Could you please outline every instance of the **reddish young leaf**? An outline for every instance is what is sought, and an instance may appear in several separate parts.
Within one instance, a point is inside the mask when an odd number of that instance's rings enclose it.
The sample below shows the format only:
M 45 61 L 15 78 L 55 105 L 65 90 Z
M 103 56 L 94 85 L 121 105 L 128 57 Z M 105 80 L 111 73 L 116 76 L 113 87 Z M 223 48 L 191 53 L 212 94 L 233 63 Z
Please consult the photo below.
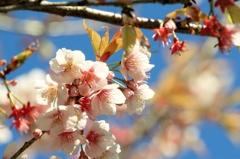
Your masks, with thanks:
M 120 28 L 115 34 L 111 40 L 104 53 L 105 55 L 105 53 L 110 54 L 110 56 L 114 54 L 116 52 L 121 48 L 122 48 L 123 44 L 122 39 L 122 28 Z

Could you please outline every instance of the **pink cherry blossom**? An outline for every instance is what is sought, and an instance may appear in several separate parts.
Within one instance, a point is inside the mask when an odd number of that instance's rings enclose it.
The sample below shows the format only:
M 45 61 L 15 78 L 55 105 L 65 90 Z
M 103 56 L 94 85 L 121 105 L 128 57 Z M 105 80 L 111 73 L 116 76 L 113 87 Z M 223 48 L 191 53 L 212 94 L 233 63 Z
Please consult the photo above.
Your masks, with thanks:
M 107 78 L 109 73 L 109 69 L 105 63 L 98 61 L 95 62 L 91 61 L 85 61 L 82 66 L 81 69 L 82 74 L 83 74 L 80 79 L 82 83 L 87 83 L 93 90 L 97 90 L 101 88 L 106 85 L 107 85 Z
M 14 125 L 15 126 L 17 130 L 21 133 L 23 132 L 28 133 L 29 127 L 31 123 L 31 121 L 36 121 L 37 118 L 42 111 L 41 106 L 30 106 L 30 102 L 27 102 L 27 104 L 24 104 L 23 107 L 18 107 L 20 106 L 16 105 L 13 107 L 12 108 L 12 112 L 9 116 L 9 118 L 14 118 L 13 123 L 12 121 L 11 129 Z
M 74 107 L 70 105 L 69 106 L 65 106 L 51 107 L 44 113 L 40 115 L 36 123 L 39 129 L 46 131 L 49 130 L 50 132 L 49 136 L 55 136 L 61 133 L 67 129 L 71 129 L 72 128 L 74 130 L 77 123 L 78 118 L 77 117 L 75 114 Z
M 61 84 L 61 81 L 59 81 L 58 77 L 52 74 L 47 74 L 46 76 L 46 80 L 36 80 L 34 86 L 37 92 L 36 99 L 38 104 L 43 105 L 48 105 L 52 104 L 53 105 L 58 104 L 56 105 L 64 104 L 66 99 L 67 93 L 65 86 Z
M 87 116 L 92 120 L 96 120 L 96 116 L 97 116 L 96 112 L 92 109 L 91 104 L 92 99 L 88 96 L 87 96 L 80 98 L 78 102 L 79 102 L 81 106 L 81 110 L 85 112 L 86 112 Z
M 141 81 L 147 78 L 148 78 L 146 72 L 150 71 L 154 66 L 155 65 L 149 64 L 149 59 L 145 54 L 140 52 L 139 49 L 141 48 L 137 47 L 134 47 L 133 51 L 126 57 L 124 56 L 121 62 L 120 70 L 125 79 L 127 80 L 128 78 L 129 77 L 134 79 L 134 81 Z
M 23 132 L 28 133 L 30 124 L 31 122 L 28 120 L 24 118 L 19 118 L 14 120 L 13 120 L 12 124 L 10 128 L 13 128 L 11 127 L 15 126 L 17 130 L 21 133 Z
M 124 95 L 127 97 L 126 101 L 128 114 L 131 115 L 134 113 L 138 114 L 139 115 L 141 114 L 145 106 L 145 101 L 151 99 L 154 95 L 155 94 L 153 90 L 151 90 L 147 84 L 138 84 L 140 85 L 136 88 L 132 90 L 128 89 L 128 88 L 123 91 Z
M 177 27 L 175 23 L 174 24 L 173 19 L 172 21 L 171 19 L 167 21 L 164 25 L 164 26 L 170 34 L 171 33 L 177 28 Z
M 156 41 L 158 40 L 162 42 L 162 43 L 164 47 L 166 43 L 168 46 L 168 41 L 170 41 L 170 39 L 168 38 L 171 34 L 166 27 L 159 27 L 161 28 L 157 28 L 153 30 L 154 35 L 151 37 L 155 39 L 153 40 Z
M 126 98 L 125 97 L 122 92 L 117 88 L 120 87 L 116 84 L 111 84 L 103 87 L 102 89 L 92 96 L 92 100 L 91 104 L 92 108 L 96 113 L 96 114 L 101 115 L 101 114 L 112 115 L 116 114 L 116 104 L 122 104 L 124 103 Z
M 97 121 L 93 122 L 93 123 L 86 135 L 86 144 L 85 151 L 88 156 L 92 158 L 100 157 L 104 152 L 108 150 L 113 146 L 115 145 L 115 138 L 109 131 L 109 123 L 108 125 L 105 121 L 101 120 L 102 121 Z
M 83 96 L 86 96 L 90 93 L 91 89 L 88 85 L 87 83 L 83 83 L 79 85 L 78 88 L 79 94 Z
M 214 4 L 215 7 L 220 6 L 221 11 L 224 13 L 225 12 L 225 8 L 229 6 L 233 6 L 234 4 L 234 0 L 216 0 L 216 2 Z
M 52 151 L 56 152 L 57 150 L 61 149 L 65 154 L 70 155 L 76 155 L 79 149 L 79 145 L 82 144 L 84 144 L 86 139 L 80 133 L 76 131 L 66 131 L 60 134 L 53 140 L 52 145 Z
M 187 43 L 186 45 L 185 41 L 178 41 L 180 40 L 176 37 L 174 37 L 174 42 L 172 46 L 171 45 L 170 50 L 172 50 L 171 55 L 177 54 L 175 55 L 181 55 L 181 53 L 186 51 L 187 49 Z
M 64 49 L 59 49 L 56 54 L 56 58 L 53 58 L 49 63 L 51 68 L 55 73 L 59 74 L 60 79 L 61 77 L 62 82 L 68 83 L 72 83 L 74 79 L 79 78 L 81 75 L 80 67 L 81 65 L 85 60 L 85 55 L 80 51 L 76 50 L 74 51 L 63 48 Z

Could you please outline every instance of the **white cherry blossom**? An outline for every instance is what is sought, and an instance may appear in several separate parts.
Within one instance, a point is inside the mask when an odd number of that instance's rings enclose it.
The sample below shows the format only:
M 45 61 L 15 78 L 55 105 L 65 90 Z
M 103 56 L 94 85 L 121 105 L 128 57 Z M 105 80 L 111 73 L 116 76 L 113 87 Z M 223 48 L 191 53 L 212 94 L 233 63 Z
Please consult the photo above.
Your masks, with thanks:
M 115 143 L 114 144 L 111 148 L 110 148 L 104 152 L 103 152 L 101 156 L 99 157 L 93 158 L 96 159 L 119 159 L 119 155 L 117 155 L 121 152 L 120 145 Z
M 127 97 L 126 101 L 128 114 L 131 115 L 134 113 L 138 114 L 139 115 L 141 114 L 143 109 L 144 109 L 145 105 L 145 101 L 151 99 L 154 95 L 155 94 L 153 90 L 151 90 L 147 84 L 142 84 L 139 86 L 134 90 L 129 89 L 125 89 L 123 93 Z
M 61 49 L 59 49 L 56 54 L 56 58 L 51 59 L 49 63 L 51 68 L 55 73 L 59 74 L 59 78 L 61 78 L 62 82 L 67 83 L 71 83 L 75 80 L 73 79 L 79 78 L 82 74 L 80 70 L 81 63 L 82 64 L 85 60 L 85 56 L 81 51 L 77 50 L 74 51 L 63 48 Z
M 51 105 L 51 106 L 64 104 L 67 96 L 67 91 L 64 85 L 62 85 L 57 76 L 52 74 L 47 74 L 46 76 L 46 80 L 36 80 L 34 86 L 37 92 L 36 99 L 38 104 L 43 105 Z
M 82 112 L 82 110 L 78 108 L 82 107 L 81 106 L 76 104 L 75 106 L 74 104 L 75 110 L 75 114 L 77 117 L 77 121 L 78 119 L 76 126 L 76 127 L 78 130 L 82 130 L 86 127 L 87 121 L 88 116 L 87 116 L 86 112 Z
M 40 115 L 36 123 L 39 129 L 46 131 L 48 130 L 50 131 L 49 135 L 51 136 L 55 136 L 63 132 L 68 129 L 70 129 L 74 130 L 78 120 L 77 116 L 75 114 L 74 107 L 70 105 L 69 106 L 65 106 L 51 107 L 44 113 Z

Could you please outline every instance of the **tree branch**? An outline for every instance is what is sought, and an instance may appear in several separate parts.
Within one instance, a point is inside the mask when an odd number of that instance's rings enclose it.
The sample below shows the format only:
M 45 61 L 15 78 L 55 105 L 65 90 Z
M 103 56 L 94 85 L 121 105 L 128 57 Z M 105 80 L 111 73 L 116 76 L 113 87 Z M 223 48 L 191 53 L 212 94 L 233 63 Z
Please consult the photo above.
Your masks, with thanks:
M 24 144 L 13 156 L 9 159 L 15 159 L 23 152 L 34 143 L 37 139 L 33 137 L 32 139 L 24 143 Z
M 85 6 L 51 6 L 33 3 L 28 3 L 30 4 L 15 5 L 3 7 L 0 7 L 0 12 L 4 13 L 15 10 L 26 10 L 42 12 L 52 14 L 63 16 L 69 16 L 82 18 L 94 20 L 111 24 L 116 25 L 122 26 L 122 15 L 120 14 L 115 13 L 111 12 L 103 11 L 96 9 L 89 8 Z M 163 21 L 162 20 L 145 18 L 143 17 L 138 17 L 138 25 L 140 28 L 151 29 L 158 28 Z M 184 26 L 180 23 L 177 23 L 177 28 L 176 32 L 190 34 L 190 30 L 188 26 Z M 196 32 L 194 33 L 200 35 L 201 31 L 203 27 L 202 25 L 197 25 L 191 24 L 191 28 Z
M 40 5 L 51 6 L 115 6 L 122 7 L 128 4 L 129 5 L 140 4 L 155 3 L 164 4 L 162 5 L 169 4 L 185 4 L 190 2 L 193 0 L 135 0 L 124 2 L 119 2 L 115 1 L 109 2 L 101 2 L 103 3 L 95 2 L 90 2 L 86 0 L 82 0 L 82 1 L 61 2 L 53 2 L 45 1 L 39 2 L 42 4 Z M 38 3 L 38 1 L 36 0 L 36 2 L 31 2 L 24 0 L 2 0 L 0 3 L 1 6 L 6 6 L 19 4 L 34 3 Z

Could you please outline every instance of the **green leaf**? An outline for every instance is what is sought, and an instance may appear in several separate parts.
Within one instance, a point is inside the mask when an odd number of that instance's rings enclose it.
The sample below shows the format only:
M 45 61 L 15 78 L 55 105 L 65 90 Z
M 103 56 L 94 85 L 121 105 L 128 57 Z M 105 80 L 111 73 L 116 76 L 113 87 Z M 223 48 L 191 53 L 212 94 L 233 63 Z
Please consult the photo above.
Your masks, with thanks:
M 126 25 L 124 26 L 123 39 L 123 46 L 125 53 L 124 57 L 125 56 L 126 57 L 131 53 L 136 42 L 136 40 L 137 38 L 135 33 L 133 29 L 130 25 Z

